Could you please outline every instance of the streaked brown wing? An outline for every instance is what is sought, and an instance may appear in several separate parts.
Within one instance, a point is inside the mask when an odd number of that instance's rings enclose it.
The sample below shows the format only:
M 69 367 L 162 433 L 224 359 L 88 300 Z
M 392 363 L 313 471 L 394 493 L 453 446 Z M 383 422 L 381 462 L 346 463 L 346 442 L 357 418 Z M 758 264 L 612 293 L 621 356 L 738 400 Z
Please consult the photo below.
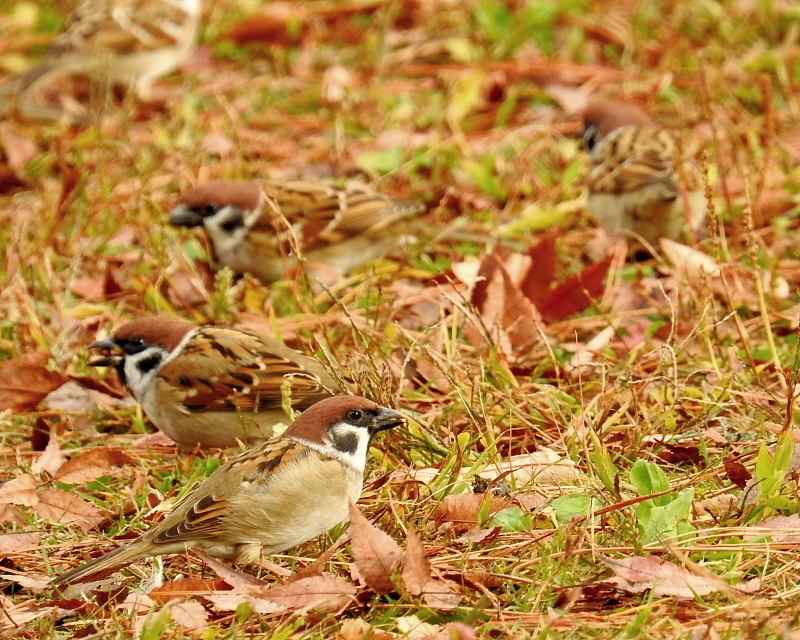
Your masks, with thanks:
M 253 227 L 253 231 L 270 231 L 285 241 L 288 235 L 285 229 L 286 223 L 281 220 L 281 216 L 291 225 L 304 251 L 313 251 L 345 240 L 350 237 L 370 231 L 380 229 L 397 219 L 414 213 L 422 209 L 419 204 L 397 200 L 365 189 L 355 188 L 341 188 L 312 182 L 293 181 L 285 182 L 266 183 L 264 187 L 267 201 L 263 217 Z
M 168 544 L 178 542 L 188 542 L 202 538 L 208 540 L 225 535 L 228 531 L 227 519 L 231 497 L 241 490 L 241 481 L 260 484 L 259 490 L 265 489 L 271 480 L 270 472 L 283 462 L 288 462 L 308 454 L 308 447 L 292 440 L 278 439 L 266 442 L 242 453 L 218 469 L 193 492 L 186 497 L 156 528 L 153 542 L 157 544 Z
M 56 40 L 52 52 L 58 54 L 69 50 L 96 51 L 100 52 L 112 50 L 121 54 L 128 54 L 175 46 L 178 34 L 184 29 L 192 28 L 186 23 L 190 20 L 185 10 L 171 3 L 160 0 L 125 0 L 114 2 L 84 2 L 70 16 L 64 33 Z
M 286 354 L 292 350 L 277 343 L 271 346 L 257 336 L 220 327 L 204 327 L 196 333 L 179 358 L 167 363 L 160 371 L 160 377 L 171 386 L 184 391 L 183 405 L 189 411 L 223 411 L 256 412 L 282 408 L 284 390 L 290 391 L 292 406 L 299 410 L 331 395 L 315 374 Z
M 592 193 L 626 193 L 660 184 L 666 197 L 675 198 L 678 194 L 678 188 L 675 182 L 675 142 L 669 134 L 658 129 L 646 127 L 626 127 L 613 131 L 595 149 L 591 157 L 591 168 L 587 180 L 587 185 Z

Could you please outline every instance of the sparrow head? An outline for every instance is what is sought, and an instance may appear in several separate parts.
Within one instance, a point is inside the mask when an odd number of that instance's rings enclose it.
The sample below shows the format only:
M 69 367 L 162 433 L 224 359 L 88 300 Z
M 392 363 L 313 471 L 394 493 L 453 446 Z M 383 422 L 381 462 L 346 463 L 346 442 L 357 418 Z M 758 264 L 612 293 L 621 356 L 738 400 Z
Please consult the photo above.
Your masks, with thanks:
M 621 101 L 605 101 L 591 104 L 584 113 L 584 127 L 582 135 L 587 150 L 592 151 L 599 142 L 614 130 L 628 126 L 638 126 L 657 127 L 656 123 L 642 108 L 635 104 Z
M 283 435 L 301 441 L 328 455 L 336 457 L 359 470 L 363 471 L 371 438 L 378 432 L 400 426 L 406 422 L 404 416 L 398 412 L 381 406 L 365 398 L 356 396 L 335 396 L 317 402 L 300 415 Z
M 148 317 L 132 321 L 120 327 L 108 338 L 90 345 L 88 349 L 98 349 L 112 352 L 88 363 L 93 366 L 111 366 L 116 367 L 124 384 L 135 385 L 135 381 L 147 379 L 156 374 L 160 368 L 197 327 L 189 323 L 162 317 Z M 137 388 L 131 388 L 135 396 Z
M 215 232 L 224 235 L 232 235 L 240 229 L 247 230 L 255 220 L 253 213 L 260 211 L 261 191 L 255 182 L 236 180 L 214 180 L 196 186 L 181 194 L 178 205 L 172 212 L 169 221 L 171 225 L 192 227 L 204 225 L 214 238 Z

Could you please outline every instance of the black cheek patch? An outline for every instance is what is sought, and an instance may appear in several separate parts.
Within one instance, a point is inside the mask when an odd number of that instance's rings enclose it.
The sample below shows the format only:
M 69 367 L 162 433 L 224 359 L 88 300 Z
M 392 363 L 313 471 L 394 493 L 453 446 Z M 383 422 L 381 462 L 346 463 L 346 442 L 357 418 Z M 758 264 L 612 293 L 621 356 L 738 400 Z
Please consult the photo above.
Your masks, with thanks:
M 359 438 L 355 433 L 345 433 L 347 434 L 333 436 L 333 444 L 335 448 L 342 452 L 350 454 L 354 454 L 358 448 Z
M 150 372 L 156 368 L 161 364 L 162 359 L 161 355 L 155 355 L 148 357 L 141 360 L 136 363 L 137 368 L 142 374 L 146 374 Z
M 244 226 L 244 221 L 240 218 L 234 218 L 220 225 L 221 229 L 228 233 L 232 233 L 236 230 Z

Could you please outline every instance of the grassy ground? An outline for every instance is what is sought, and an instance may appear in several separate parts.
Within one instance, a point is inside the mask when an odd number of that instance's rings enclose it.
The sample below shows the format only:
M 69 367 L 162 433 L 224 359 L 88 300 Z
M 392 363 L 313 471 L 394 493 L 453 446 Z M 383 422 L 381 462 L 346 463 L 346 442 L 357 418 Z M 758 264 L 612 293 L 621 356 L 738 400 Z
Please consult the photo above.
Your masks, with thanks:
M 795 638 L 799 585 L 796 465 L 792 456 L 800 267 L 796 242 L 800 100 L 800 10 L 791 2 L 520 1 L 218 2 L 208 6 L 201 47 L 183 70 L 157 84 L 158 106 L 93 95 L 100 124 L 87 127 L 0 122 L 6 166 L 0 203 L 0 355 L 4 360 L 45 351 L 49 369 L 98 378 L 82 349 L 118 320 L 158 312 L 198 322 L 239 323 L 277 333 L 293 345 L 329 358 L 360 394 L 403 409 L 415 419 L 404 432 L 382 434 L 373 451 L 369 485 L 360 503 L 366 516 L 419 560 L 409 528 L 419 533 L 439 594 L 414 589 L 408 576 L 395 575 L 393 592 L 382 595 L 353 573 L 351 546 L 337 548 L 326 571 L 356 587 L 345 603 L 259 614 L 254 603 L 225 607 L 201 594 L 231 589 L 193 557 L 165 558 L 166 595 L 136 602 L 129 591 L 142 581 L 128 569 L 87 601 L 5 587 L 2 636 L 59 637 L 228 638 L 267 632 L 273 637 L 498 637 Z M 159 516 L 150 509 L 214 468 L 214 454 L 189 455 L 141 436 L 150 429 L 136 407 L 107 393 L 79 391 L 70 400 L 1 416 L 3 479 L 31 478 L 25 492 L 0 491 L 6 533 L 0 542 L 4 569 L 22 581 L 55 574 L 108 546 L 107 537 L 138 533 Z M 357 178 L 393 195 L 425 202 L 429 225 L 455 226 L 487 241 L 426 238 L 323 292 L 302 281 L 266 286 L 213 273 L 202 237 L 163 224 L 179 190 L 206 178 L 260 176 Z M 669 128 L 691 130 L 710 174 L 713 211 L 707 234 L 693 249 L 716 261 L 701 271 L 697 253 L 634 265 L 592 258 L 593 223 L 586 211 L 578 109 L 587 96 L 638 100 Z M 69 4 L 9 2 L 0 16 L 0 67 L 11 73 L 39 55 Z M 486 265 L 499 236 L 511 284 L 497 279 L 478 297 L 467 285 L 478 263 Z M 292 572 L 311 565 L 342 529 L 272 560 Z M 550 311 L 537 313 L 519 296 L 525 287 L 550 291 Z M 65 474 L 62 461 L 84 455 L 96 460 L 97 473 Z M 587 294 L 572 306 L 553 293 L 559 283 Z M 598 274 L 592 286 L 575 279 L 588 268 Z M 751 475 L 759 482 L 746 500 L 740 493 Z M 175 581 L 184 576 L 207 578 L 202 587 Z M 270 584 L 286 578 L 261 571 Z

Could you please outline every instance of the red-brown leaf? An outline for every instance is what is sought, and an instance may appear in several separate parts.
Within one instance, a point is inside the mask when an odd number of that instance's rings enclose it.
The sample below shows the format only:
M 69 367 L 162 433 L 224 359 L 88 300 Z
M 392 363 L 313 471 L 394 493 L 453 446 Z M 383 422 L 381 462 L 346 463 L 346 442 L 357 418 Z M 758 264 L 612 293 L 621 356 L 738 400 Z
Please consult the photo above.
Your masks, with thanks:
M 61 466 L 55 476 L 57 481 L 67 484 L 78 484 L 90 481 L 105 475 L 114 467 L 132 464 L 135 460 L 119 449 L 101 448 L 92 449 L 69 460 Z
M 414 596 L 419 596 L 424 590 L 431 577 L 431 568 L 430 563 L 427 558 L 420 538 L 413 526 L 409 523 L 407 530 L 406 549 L 406 553 L 401 575 L 404 585 L 408 593 Z
M 44 366 L 50 357 L 44 352 L 35 352 L 18 358 L 12 359 L 0 364 L 0 411 L 10 409 L 15 412 L 21 412 L 33 409 L 51 392 L 58 388 L 69 379 L 63 374 L 49 370 Z
M 544 319 L 548 322 L 555 322 L 569 317 L 585 309 L 595 302 L 602 292 L 606 276 L 614 259 L 614 255 L 585 267 L 581 272 L 566 279 L 553 289 L 539 308 Z
M 369 587 L 378 593 L 390 593 L 396 590 L 392 577 L 394 570 L 403 560 L 404 555 L 400 547 L 390 536 L 367 521 L 355 504 L 350 503 L 350 531 L 354 562 L 361 576 Z

